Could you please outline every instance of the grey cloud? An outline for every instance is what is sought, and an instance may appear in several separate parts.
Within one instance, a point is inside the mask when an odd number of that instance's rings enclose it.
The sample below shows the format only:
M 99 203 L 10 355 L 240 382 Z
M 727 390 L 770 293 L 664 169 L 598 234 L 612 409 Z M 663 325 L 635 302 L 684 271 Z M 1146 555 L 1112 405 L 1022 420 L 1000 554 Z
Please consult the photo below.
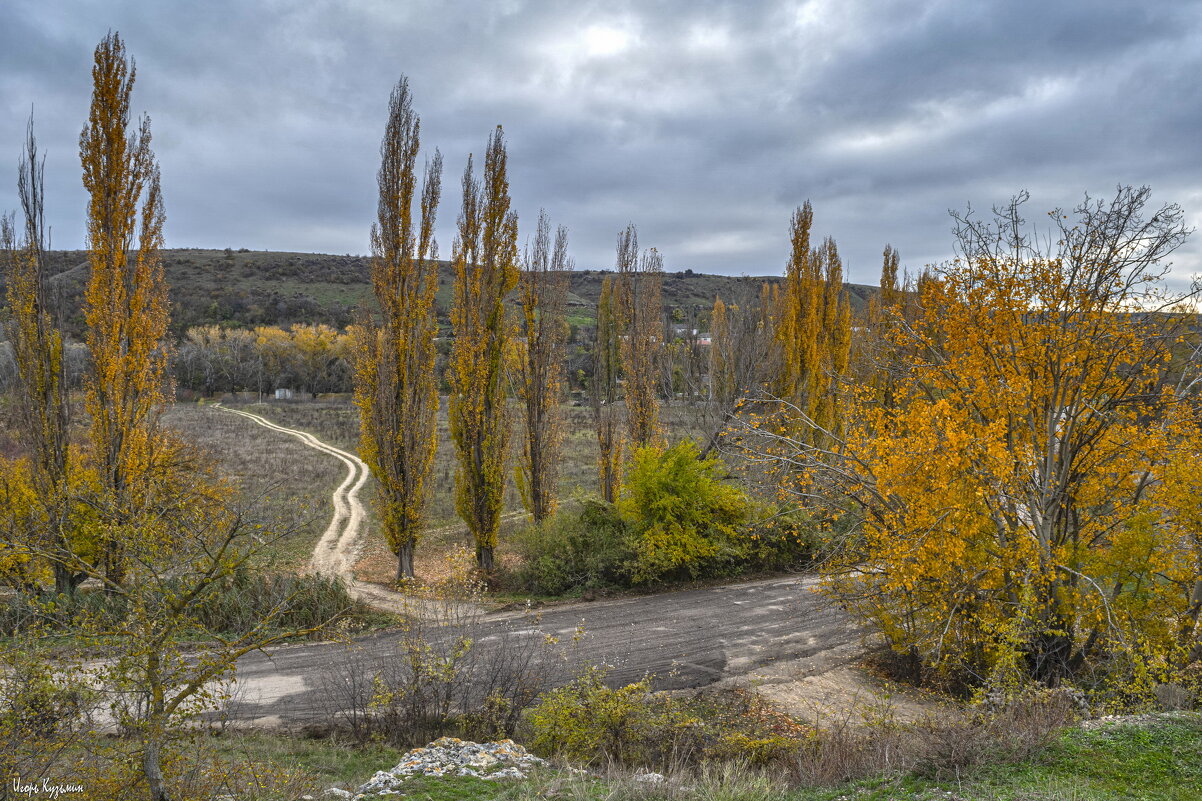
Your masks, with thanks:
M 1045 0 L 802 2 L 468 2 L 255 2 L 159 3 L 146 0 L 60 3 L 14 0 L 0 29 L 0 168 L 14 164 L 31 104 L 47 161 L 49 215 L 59 247 L 80 247 L 84 226 L 76 140 L 87 110 L 91 49 L 110 27 L 121 32 L 140 69 L 133 105 L 151 115 L 168 200 L 168 245 L 364 252 L 374 209 L 374 177 L 388 93 L 401 73 L 409 75 L 427 147 L 441 149 L 446 162 L 439 239 L 445 254 L 453 237 L 460 174 L 468 151 L 480 153 L 494 124 L 504 124 L 510 146 L 511 186 L 520 218 L 532 221 L 541 207 L 570 229 L 578 267 L 609 267 L 616 233 L 628 220 L 639 224 L 641 242 L 661 248 L 669 269 L 779 274 L 786 254 L 788 218 L 794 205 L 812 199 L 819 233 L 836 235 L 854 280 L 875 283 L 883 243 L 892 242 L 912 268 L 951 255 L 948 208 L 987 207 L 1026 187 L 1032 191 L 1032 213 L 1075 203 L 1085 191 L 1105 195 L 1117 183 L 1152 184 L 1159 201 L 1177 201 L 1202 222 L 1202 152 L 1195 143 L 1202 120 L 1202 4 L 1196 2 L 1049 2 Z M 1202 269 L 1202 246 L 1195 239 L 1177 256 L 1178 276 Z M 12 172 L 0 169 L 0 208 L 15 206 Z

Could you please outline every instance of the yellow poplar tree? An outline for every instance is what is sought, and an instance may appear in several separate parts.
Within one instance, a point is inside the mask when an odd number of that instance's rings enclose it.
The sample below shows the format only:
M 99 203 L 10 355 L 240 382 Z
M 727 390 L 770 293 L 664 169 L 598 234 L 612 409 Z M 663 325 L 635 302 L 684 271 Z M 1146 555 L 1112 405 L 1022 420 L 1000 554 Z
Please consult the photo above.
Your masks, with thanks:
M 124 582 L 123 538 L 152 457 L 156 409 L 168 396 L 165 371 L 168 352 L 164 341 L 169 319 L 168 297 L 160 256 L 164 216 L 158 166 L 152 151 L 149 118 L 144 116 L 135 131 L 130 132 L 130 97 L 136 70 L 118 34 L 110 32 L 96 48 L 92 73 L 94 85 L 89 120 L 79 137 L 84 186 L 89 196 L 86 240 L 91 271 L 85 293 L 86 340 L 93 363 L 86 387 L 86 407 L 91 419 L 90 434 L 92 455 L 98 469 L 105 511 L 103 558 L 109 584 Z
M 819 248 L 810 248 L 813 209 L 808 201 L 795 211 L 791 223 L 791 249 L 777 327 L 782 365 L 776 393 L 785 403 L 783 426 L 795 436 L 827 438 L 837 434 L 840 423 L 839 384 L 848 367 L 851 344 L 850 304 L 843 286 L 842 265 L 834 240 L 828 237 Z
M 456 508 L 476 540 L 478 565 L 485 571 L 492 571 L 505 486 L 505 467 L 510 427 L 504 384 L 505 359 L 509 329 L 503 300 L 518 282 L 516 213 L 511 211 L 506 170 L 507 157 L 500 125 L 489 140 L 485 157 L 482 184 L 476 180 L 470 155 L 463 177 L 463 199 L 454 251 L 456 277 L 452 313 L 454 341 L 449 372 L 449 424 L 459 463 L 456 484 Z
M 562 437 L 563 364 L 565 356 L 567 325 L 564 315 L 571 263 L 567 253 L 567 230 L 559 226 L 552 245 L 549 222 L 544 211 L 540 213 L 533 250 L 526 253 L 520 291 L 522 305 L 521 332 L 526 347 L 518 369 L 518 395 L 524 405 L 526 436 L 517 477 L 524 503 L 537 523 L 553 515 L 557 502 L 556 492 Z
M 710 395 L 712 400 L 721 407 L 729 406 L 738 389 L 735 373 L 735 356 L 732 332 L 727 316 L 727 308 L 720 296 L 716 296 L 712 307 L 710 321 L 711 339 L 709 375 L 710 379 Z
M 425 520 L 428 481 L 437 445 L 436 421 L 439 404 L 435 371 L 437 323 L 435 315 L 435 296 L 438 285 L 437 246 L 433 235 L 440 193 L 441 158 L 438 152 L 426 167 L 420 203 L 420 221 L 412 220 L 416 190 L 415 164 L 420 140 L 420 118 L 413 112 L 407 79 L 402 78 L 392 92 L 378 175 L 378 220 L 372 231 L 372 284 L 382 314 L 379 327 L 367 319 L 356 329 L 353 351 L 356 402 L 360 410 L 361 439 L 360 452 L 378 482 L 377 502 L 385 538 L 398 559 L 397 580 L 414 577 L 413 554 Z

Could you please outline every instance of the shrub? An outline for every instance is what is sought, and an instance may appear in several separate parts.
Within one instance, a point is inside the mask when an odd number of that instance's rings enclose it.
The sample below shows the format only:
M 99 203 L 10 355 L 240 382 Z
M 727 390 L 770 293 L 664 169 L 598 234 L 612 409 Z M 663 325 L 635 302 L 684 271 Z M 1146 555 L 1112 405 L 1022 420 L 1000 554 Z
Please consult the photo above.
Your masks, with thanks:
M 691 751 L 690 741 L 695 722 L 686 716 L 681 708 L 669 699 L 651 693 L 650 678 L 616 689 L 605 686 L 605 669 L 590 667 L 573 682 L 546 694 L 530 712 L 529 721 L 532 728 L 532 745 L 539 752 L 572 762 L 597 764 L 612 761 L 627 765 L 663 766 L 677 760 L 681 753 Z
M 0 649 L 0 774 L 7 784 L 15 776 L 33 784 L 46 775 L 63 759 L 66 750 L 77 742 L 89 726 L 89 718 L 96 704 L 96 693 L 86 685 L 81 667 L 61 655 L 51 656 L 19 640 Z M 7 786 L 0 790 L 0 797 L 6 798 Z
M 241 568 L 221 581 L 211 590 L 196 613 L 196 622 L 209 631 L 227 634 L 241 635 L 253 630 L 271 610 L 282 606 L 288 609 L 279 619 L 278 626 L 282 629 L 305 629 L 317 627 L 355 612 L 362 612 L 362 608 L 350 596 L 340 579 L 317 575 L 299 575 L 284 573 L 261 573 Z
M 811 562 L 823 544 L 819 525 L 805 509 L 764 507 L 754 509 L 752 519 L 740 535 L 737 545 L 742 563 L 747 567 L 764 570 L 788 570 L 797 569 Z
M 365 610 L 351 598 L 341 580 L 324 576 L 265 573 L 240 569 L 212 585 L 195 611 L 193 621 L 198 630 L 224 635 L 243 635 L 255 629 L 269 613 L 278 608 L 287 609 L 276 621 L 277 629 L 309 629 L 356 614 L 365 614 Z M 93 628 L 112 628 L 120 625 L 128 611 L 126 598 L 82 590 L 72 595 L 14 593 L 0 600 L 0 635 L 15 636 L 34 627 L 43 627 L 51 631 L 68 631 L 87 625 Z
M 934 716 L 915 722 L 896 721 L 891 712 L 877 716 L 862 727 L 852 726 L 847 718 L 817 732 L 797 751 L 794 767 L 798 781 L 809 786 L 827 786 L 864 778 L 910 772 L 937 779 L 958 776 L 975 767 L 995 762 L 1016 762 L 1032 758 L 1050 744 L 1058 733 L 1078 716 L 1071 694 L 1035 691 L 1018 695 L 994 709 L 983 708 L 968 715 Z
M 667 579 L 694 578 L 707 573 L 716 573 L 738 561 L 737 528 L 748 519 L 750 508 L 749 498 L 739 489 L 721 481 L 726 466 L 717 458 L 700 459 L 696 444 L 688 439 L 668 448 L 642 447 L 635 452 L 618 509 L 631 526 L 634 556 L 632 571 L 634 581 L 640 583 Z
M 539 525 L 528 526 L 516 535 L 514 545 L 524 562 L 515 579 L 521 587 L 537 594 L 556 595 L 575 590 L 624 584 L 626 580 L 626 566 L 633 557 L 627 542 L 627 527 L 614 506 L 598 500 L 585 500 L 577 513 L 562 512 Z

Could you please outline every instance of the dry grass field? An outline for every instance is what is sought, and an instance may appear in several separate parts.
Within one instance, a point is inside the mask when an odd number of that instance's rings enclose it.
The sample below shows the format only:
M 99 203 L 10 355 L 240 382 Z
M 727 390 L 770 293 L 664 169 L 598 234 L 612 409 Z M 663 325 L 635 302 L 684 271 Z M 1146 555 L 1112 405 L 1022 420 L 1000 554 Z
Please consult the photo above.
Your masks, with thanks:
M 306 563 L 331 514 L 331 494 L 346 473 L 341 463 L 306 446 L 295 438 L 275 433 L 249 420 L 208 405 L 176 404 L 164 411 L 163 425 L 177 430 L 216 460 L 219 470 L 240 489 L 241 502 L 253 509 L 253 516 L 297 529 L 295 534 L 282 541 L 272 556 L 280 567 L 299 568 Z

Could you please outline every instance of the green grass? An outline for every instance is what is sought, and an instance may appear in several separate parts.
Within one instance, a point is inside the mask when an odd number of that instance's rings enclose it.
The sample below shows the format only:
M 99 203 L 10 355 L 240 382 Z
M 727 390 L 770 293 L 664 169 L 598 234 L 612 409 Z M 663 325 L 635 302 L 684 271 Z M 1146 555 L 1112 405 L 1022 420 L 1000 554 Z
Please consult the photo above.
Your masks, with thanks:
M 996 768 L 983 772 L 977 780 L 981 798 L 1017 799 L 1043 788 L 1054 788 L 1060 797 L 1086 799 L 1163 799 L 1167 801 L 1193 801 L 1202 797 L 1202 721 L 1196 715 L 1164 720 L 1151 726 L 1111 725 L 1090 731 L 1075 730 L 1066 734 L 1036 763 L 1008 768 Z
M 371 778 L 377 771 L 389 769 L 400 761 L 403 751 L 381 744 L 352 747 L 331 739 L 303 739 L 262 732 L 234 732 L 204 739 L 204 743 L 216 754 L 226 759 L 243 762 L 263 762 L 298 768 L 311 776 L 315 784 L 323 788 L 335 786 L 353 789 Z

